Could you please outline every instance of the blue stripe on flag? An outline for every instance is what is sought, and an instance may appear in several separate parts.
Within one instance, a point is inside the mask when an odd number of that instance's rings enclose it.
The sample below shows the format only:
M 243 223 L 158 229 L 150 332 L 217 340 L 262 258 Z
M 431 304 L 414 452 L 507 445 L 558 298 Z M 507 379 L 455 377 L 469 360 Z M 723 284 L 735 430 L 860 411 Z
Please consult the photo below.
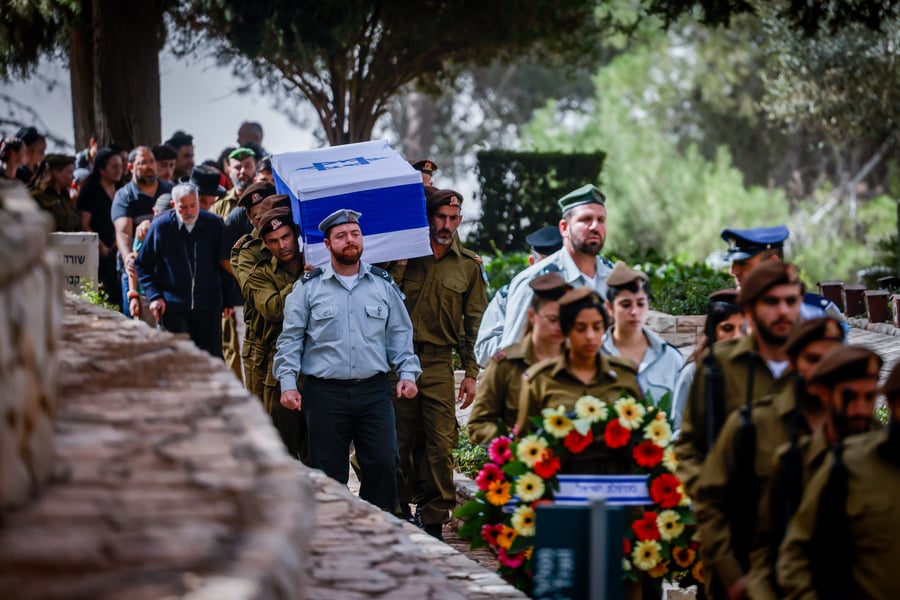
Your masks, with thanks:
M 420 227 L 426 223 L 424 189 L 420 183 L 385 188 L 364 190 L 312 200 L 299 200 L 300 221 L 308 225 L 304 228 L 306 236 L 305 243 L 312 244 L 322 242 L 325 236 L 316 228 L 322 220 L 336 210 L 344 208 L 355 210 L 361 213 L 361 228 L 365 236 L 392 232 Z

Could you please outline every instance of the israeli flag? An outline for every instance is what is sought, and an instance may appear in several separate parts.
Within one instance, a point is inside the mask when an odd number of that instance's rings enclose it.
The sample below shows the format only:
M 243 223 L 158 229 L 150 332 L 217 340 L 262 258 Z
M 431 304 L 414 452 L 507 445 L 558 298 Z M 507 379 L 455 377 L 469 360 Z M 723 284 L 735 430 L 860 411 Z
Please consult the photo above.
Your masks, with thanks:
M 305 249 L 305 259 L 308 264 L 320 266 L 330 261 L 330 255 L 324 244 L 324 235 L 316 228 L 324 218 L 338 209 L 351 209 L 361 213 L 360 225 L 364 238 L 363 261 L 377 263 L 431 254 L 423 185 L 421 175 L 383 139 L 314 150 L 280 154 L 272 157 L 276 191 L 290 196 L 294 220 L 300 227 Z

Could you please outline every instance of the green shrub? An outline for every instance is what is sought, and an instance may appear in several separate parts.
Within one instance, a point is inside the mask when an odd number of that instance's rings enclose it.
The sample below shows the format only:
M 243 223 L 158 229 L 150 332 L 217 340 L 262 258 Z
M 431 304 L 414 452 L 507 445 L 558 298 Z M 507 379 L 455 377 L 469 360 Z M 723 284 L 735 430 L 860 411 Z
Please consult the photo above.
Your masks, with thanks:
M 455 468 L 473 480 L 487 461 L 488 457 L 487 451 L 484 447 L 474 444 L 470 441 L 464 428 L 460 428 L 458 446 L 452 452 Z
M 494 256 L 485 258 L 485 268 L 488 278 L 488 299 L 492 298 L 500 288 L 509 283 L 514 276 L 529 266 L 528 258 L 530 254 L 523 252 L 515 252 L 504 254 L 499 251 L 494 244 Z
M 734 287 L 733 279 L 728 273 L 717 271 L 701 263 L 690 264 L 662 258 L 655 252 L 651 252 L 636 260 L 626 262 L 650 275 L 650 288 L 653 295 L 650 306 L 655 310 L 674 315 L 697 315 L 706 313 L 709 294 L 722 289 Z
M 118 311 L 119 308 L 110 302 L 106 292 L 96 287 L 93 281 L 82 277 L 80 280 L 81 291 L 78 296 L 91 303 L 110 310 Z

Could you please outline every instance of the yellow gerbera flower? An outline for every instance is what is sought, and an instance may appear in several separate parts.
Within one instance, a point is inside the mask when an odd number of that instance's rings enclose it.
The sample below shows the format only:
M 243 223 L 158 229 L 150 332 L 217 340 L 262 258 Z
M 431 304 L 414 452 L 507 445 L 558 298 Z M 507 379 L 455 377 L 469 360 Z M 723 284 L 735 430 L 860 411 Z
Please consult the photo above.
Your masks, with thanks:
M 492 481 L 489 485 L 488 489 L 485 494 L 486 500 L 491 504 L 497 506 L 505 506 L 511 499 L 511 483 L 507 481 Z
M 607 404 L 601 400 L 591 395 L 585 395 L 578 399 L 575 404 L 575 412 L 578 417 L 584 419 L 588 419 L 592 422 L 602 421 L 608 419 L 609 412 Z
M 666 421 L 652 420 L 644 429 L 644 438 L 652 441 L 659 447 L 664 448 L 668 445 L 671 439 L 672 433 L 670 425 Z
M 634 430 L 640 426 L 645 415 L 645 408 L 635 399 L 631 397 L 625 397 L 616 401 L 614 406 L 619 416 L 619 422 L 624 428 Z
M 497 542 L 500 547 L 508 550 L 515 539 L 517 534 L 515 529 L 506 525 L 502 525 L 502 529 L 497 535 Z
M 665 510 L 660 512 L 657 518 L 657 526 L 660 532 L 660 537 L 665 541 L 671 541 L 679 536 L 684 530 L 684 524 L 680 522 L 680 517 L 674 510 Z
M 668 470 L 672 473 L 675 473 L 677 466 L 678 461 L 673 446 L 668 446 L 670 447 L 665 448 L 663 455 L 663 464 L 667 470 Z
M 698 561 L 695 565 L 691 571 L 692 576 L 701 584 L 705 584 L 704 570 L 703 563 Z
M 516 496 L 523 502 L 527 503 L 532 502 L 541 498 L 545 491 L 545 487 L 544 480 L 539 476 L 531 472 L 527 472 L 516 479 Z
M 535 435 L 529 435 L 524 438 L 518 443 L 516 453 L 518 458 L 530 468 L 533 468 L 535 463 L 542 459 L 548 445 L 546 440 Z
M 560 407 L 560 410 L 546 409 L 542 412 L 544 418 L 543 425 L 546 432 L 558 439 L 563 438 L 573 429 L 573 422 L 564 413 L 564 408 Z
M 529 537 L 535 536 L 535 512 L 529 505 L 522 505 L 517 507 L 512 517 L 511 522 L 518 535 Z
M 651 540 L 643 540 L 637 542 L 632 552 L 631 557 L 634 565 L 638 568 L 644 571 L 648 571 L 657 565 L 661 559 L 661 546 L 657 541 Z

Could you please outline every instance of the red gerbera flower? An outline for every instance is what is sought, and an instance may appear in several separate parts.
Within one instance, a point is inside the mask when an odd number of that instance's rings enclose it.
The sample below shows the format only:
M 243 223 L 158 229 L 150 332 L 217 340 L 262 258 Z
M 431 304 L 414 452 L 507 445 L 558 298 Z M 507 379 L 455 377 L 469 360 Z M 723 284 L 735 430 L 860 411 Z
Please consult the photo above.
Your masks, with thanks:
M 682 494 L 678 490 L 680 483 L 677 477 L 671 474 L 666 473 L 659 476 L 653 480 L 650 486 L 650 494 L 653 501 L 664 508 L 673 508 L 677 506 L 682 498 Z
M 604 439 L 608 447 L 613 448 L 620 448 L 627 445 L 631 437 L 631 430 L 624 427 L 620 424 L 619 419 L 616 419 L 609 422 L 606 427 L 604 434 Z
M 652 540 L 657 541 L 660 537 L 660 533 L 657 524 L 657 512 L 646 511 L 641 519 L 637 520 L 632 523 L 632 528 L 638 540 Z
M 543 479 L 547 479 L 555 475 L 561 468 L 559 456 L 554 455 L 553 451 L 548 449 L 545 452 L 543 460 L 536 462 L 533 469 L 535 473 Z
M 627 557 L 628 556 L 630 555 L 631 551 L 631 543 L 629 539 L 627 538 L 623 538 L 623 556 Z
M 476 477 L 476 483 L 481 491 L 485 491 L 489 489 L 491 483 L 497 481 L 502 481 L 504 477 L 503 471 L 496 465 L 492 463 L 486 463 Z
M 486 524 L 482 526 L 481 535 L 484 540 L 493 547 L 497 547 L 497 537 L 502 527 L 502 525 L 498 523 L 496 524 Z
M 574 454 L 582 453 L 593 441 L 593 432 L 589 429 L 586 435 L 582 435 L 574 429 L 564 438 L 563 443 L 567 449 Z
M 663 455 L 663 449 L 652 441 L 646 441 L 639 444 L 634 448 L 633 455 L 636 462 L 639 466 L 650 468 L 657 466 L 662 461 Z

